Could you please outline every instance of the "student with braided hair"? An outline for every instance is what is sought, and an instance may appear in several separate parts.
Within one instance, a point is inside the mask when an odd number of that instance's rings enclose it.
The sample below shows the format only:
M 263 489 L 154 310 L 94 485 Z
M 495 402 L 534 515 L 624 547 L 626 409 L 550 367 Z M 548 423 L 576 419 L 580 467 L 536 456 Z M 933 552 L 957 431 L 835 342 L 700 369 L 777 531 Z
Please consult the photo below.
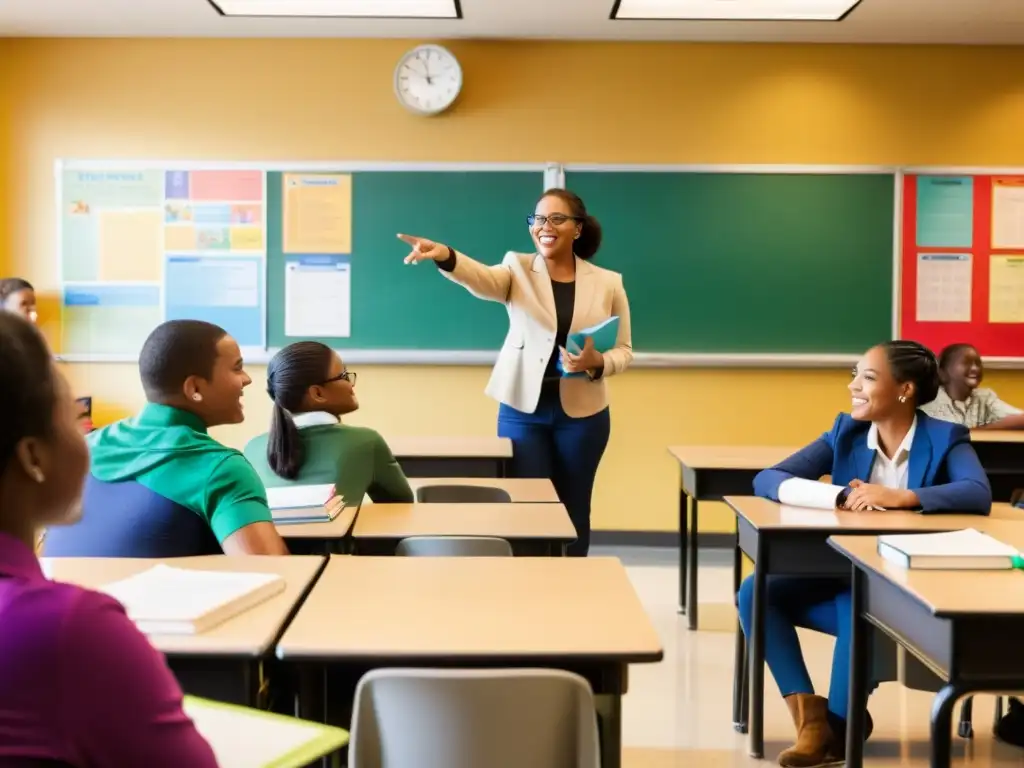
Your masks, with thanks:
M 992 499 L 988 480 L 972 447 L 968 430 L 960 425 L 931 418 L 919 409 L 935 398 L 940 386 L 937 360 L 931 351 L 914 341 L 892 341 L 870 348 L 855 368 L 849 387 L 852 399 L 850 414 L 840 413 L 831 429 L 810 445 L 754 478 L 755 494 L 791 505 L 809 496 L 807 486 L 827 474 L 842 491 L 828 501 L 833 507 L 851 511 L 912 509 L 924 514 L 946 512 L 988 515 Z M 768 577 L 765 606 L 765 659 L 787 703 L 797 729 L 797 742 L 779 756 L 780 765 L 806 768 L 841 761 L 844 755 L 848 692 L 852 608 L 849 578 Z M 828 698 L 815 695 L 795 630 L 800 626 L 836 636 Z M 738 595 L 739 615 L 744 632 L 749 635 L 752 624 L 753 576 L 743 582 Z

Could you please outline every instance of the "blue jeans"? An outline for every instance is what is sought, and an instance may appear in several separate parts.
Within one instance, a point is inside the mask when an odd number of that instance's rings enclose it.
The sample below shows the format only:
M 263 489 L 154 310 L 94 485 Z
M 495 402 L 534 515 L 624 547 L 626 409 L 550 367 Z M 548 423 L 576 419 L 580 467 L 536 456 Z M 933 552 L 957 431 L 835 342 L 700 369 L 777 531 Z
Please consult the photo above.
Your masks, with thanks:
M 828 709 L 845 721 L 848 711 L 852 618 L 851 592 L 848 581 L 843 579 L 767 576 L 766 603 L 763 610 L 765 631 L 765 660 L 783 696 L 799 693 L 814 694 L 814 689 L 801 651 L 796 627 L 808 628 L 836 637 L 829 688 Z M 753 575 L 742 581 L 738 596 L 739 619 L 744 633 L 749 637 L 752 625 Z M 869 693 L 875 684 L 869 683 Z
M 585 557 L 589 549 L 591 522 L 591 500 L 596 473 L 610 436 L 610 418 L 608 409 L 584 418 L 570 418 L 562 408 L 557 387 L 545 387 L 534 413 L 525 413 L 501 404 L 498 417 L 498 436 L 511 438 L 514 450 L 510 471 L 513 477 L 551 479 L 559 499 L 565 506 L 577 532 L 577 540 L 567 547 L 567 555 Z

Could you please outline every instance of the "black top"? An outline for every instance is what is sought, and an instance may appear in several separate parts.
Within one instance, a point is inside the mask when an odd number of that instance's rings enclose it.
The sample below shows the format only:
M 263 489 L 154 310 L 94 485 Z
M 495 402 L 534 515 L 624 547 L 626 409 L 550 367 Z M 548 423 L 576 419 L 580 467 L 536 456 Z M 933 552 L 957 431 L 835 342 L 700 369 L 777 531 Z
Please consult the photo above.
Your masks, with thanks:
M 556 334 L 554 348 L 544 375 L 544 381 L 552 380 L 557 381 L 561 376 L 558 367 L 558 361 L 561 355 L 560 348 L 566 345 L 573 318 L 575 303 L 575 282 L 559 282 L 551 280 L 552 289 L 556 311 Z M 457 259 L 455 251 L 449 247 L 449 257 L 443 261 L 435 262 L 437 267 L 446 272 L 454 271 Z M 591 378 L 595 380 L 602 377 L 603 371 L 603 365 L 591 373 Z

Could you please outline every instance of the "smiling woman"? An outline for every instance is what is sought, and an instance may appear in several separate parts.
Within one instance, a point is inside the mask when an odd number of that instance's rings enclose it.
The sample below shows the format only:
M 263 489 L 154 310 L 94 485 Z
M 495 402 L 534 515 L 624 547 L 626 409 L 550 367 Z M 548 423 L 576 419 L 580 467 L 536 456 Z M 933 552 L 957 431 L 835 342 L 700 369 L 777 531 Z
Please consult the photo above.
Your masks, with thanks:
M 567 549 L 570 556 L 586 556 L 589 548 L 591 499 L 596 473 L 610 435 L 610 422 L 605 377 L 624 371 L 633 359 L 628 301 L 620 274 L 594 266 L 591 262 L 601 244 L 601 227 L 578 196 L 564 189 L 550 189 L 541 196 L 527 222 L 538 252 L 531 254 L 508 253 L 500 266 L 486 266 L 440 243 L 411 235 L 399 235 L 412 249 L 405 261 L 410 264 L 432 259 L 445 277 L 467 288 L 476 297 L 506 304 L 510 328 L 485 392 L 500 402 L 498 434 L 513 441 L 512 471 L 515 476 L 550 478 L 575 527 L 578 540 Z M 614 346 L 598 351 L 589 335 L 577 351 L 569 351 L 569 336 L 614 318 L 619 322 Z
M 802 489 L 820 479 L 826 473 L 841 490 L 825 492 L 829 505 L 857 512 L 911 509 L 926 513 L 952 512 L 988 515 L 993 497 L 965 427 L 931 418 L 919 408 L 933 400 L 939 390 L 938 364 L 932 352 L 915 341 L 890 341 L 868 350 L 856 367 L 850 385 L 852 413 L 839 415 L 831 430 L 809 446 L 755 477 L 754 493 L 779 501 L 798 504 Z M 768 576 L 765 612 L 765 658 L 792 715 L 797 731 L 797 742 L 779 755 L 780 765 L 806 767 L 843 760 L 848 699 L 851 611 L 849 579 Z M 828 699 L 814 694 L 795 629 L 798 625 L 836 636 Z M 738 596 L 739 616 L 744 632 L 749 634 L 752 618 L 754 576 L 743 581 Z

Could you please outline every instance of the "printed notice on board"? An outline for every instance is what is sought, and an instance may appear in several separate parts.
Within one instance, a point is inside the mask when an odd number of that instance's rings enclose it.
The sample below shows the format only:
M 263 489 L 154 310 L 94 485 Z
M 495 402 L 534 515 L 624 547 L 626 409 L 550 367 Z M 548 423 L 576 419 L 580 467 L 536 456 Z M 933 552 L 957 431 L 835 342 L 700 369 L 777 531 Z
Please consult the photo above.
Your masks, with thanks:
M 1020 255 L 996 255 L 991 257 L 990 266 L 989 323 L 1024 323 L 1024 254 Z
M 919 254 L 917 262 L 917 280 L 916 321 L 921 322 L 971 322 L 972 270 L 972 256 L 968 254 Z
M 315 253 L 338 254 L 350 254 L 352 250 L 352 178 L 350 174 L 285 174 L 283 178 L 283 251 L 287 254 L 306 254 Z
M 918 176 L 917 181 L 917 223 L 916 242 L 919 247 L 954 248 L 971 248 L 973 240 L 973 178 L 966 177 Z
M 351 264 L 348 256 L 338 255 L 309 255 L 287 258 L 285 278 L 285 335 L 289 337 L 327 337 L 348 338 L 351 334 Z
M 1017 249 L 1024 248 L 1024 177 L 1006 178 L 1008 177 L 993 178 L 992 197 L 992 247 L 998 249 Z

